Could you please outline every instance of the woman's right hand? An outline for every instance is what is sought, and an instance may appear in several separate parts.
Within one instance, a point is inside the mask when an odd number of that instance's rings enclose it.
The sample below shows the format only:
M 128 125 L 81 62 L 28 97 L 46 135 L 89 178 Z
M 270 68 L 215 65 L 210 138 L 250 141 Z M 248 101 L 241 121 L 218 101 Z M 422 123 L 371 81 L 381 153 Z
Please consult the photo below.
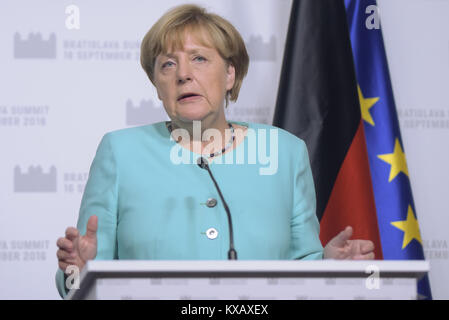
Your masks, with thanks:
M 94 215 L 89 218 L 87 225 L 86 233 L 84 236 L 80 236 L 78 229 L 72 227 L 68 227 L 65 233 L 65 237 L 62 237 L 57 240 L 57 247 L 58 245 L 57 255 L 59 268 L 65 273 L 67 267 L 71 265 L 76 265 L 79 269 L 80 272 L 88 260 L 92 260 L 96 257 L 97 251 L 97 239 L 98 217 Z

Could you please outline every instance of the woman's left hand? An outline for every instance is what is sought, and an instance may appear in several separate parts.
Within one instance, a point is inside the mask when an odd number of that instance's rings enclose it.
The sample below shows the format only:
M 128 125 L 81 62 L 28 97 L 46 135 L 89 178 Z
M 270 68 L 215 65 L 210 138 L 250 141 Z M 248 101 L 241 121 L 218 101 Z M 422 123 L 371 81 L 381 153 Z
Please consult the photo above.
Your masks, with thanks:
M 369 240 L 349 240 L 352 235 L 353 231 L 352 227 L 348 226 L 341 232 L 336 236 L 328 242 L 324 249 L 324 259 L 352 260 L 373 260 L 375 256 L 373 250 L 374 252 L 374 243 Z

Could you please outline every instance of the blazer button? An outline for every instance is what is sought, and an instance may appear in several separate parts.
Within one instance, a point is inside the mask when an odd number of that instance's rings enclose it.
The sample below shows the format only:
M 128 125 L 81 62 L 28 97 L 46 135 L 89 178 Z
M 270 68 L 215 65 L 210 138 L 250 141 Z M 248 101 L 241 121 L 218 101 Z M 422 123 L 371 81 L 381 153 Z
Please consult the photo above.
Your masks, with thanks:
M 218 231 L 214 228 L 210 228 L 206 231 L 206 235 L 209 239 L 213 240 L 213 239 L 217 238 L 218 234 Z
M 206 203 L 206 205 L 210 208 L 215 207 L 217 203 L 217 200 L 213 198 L 209 198 Z

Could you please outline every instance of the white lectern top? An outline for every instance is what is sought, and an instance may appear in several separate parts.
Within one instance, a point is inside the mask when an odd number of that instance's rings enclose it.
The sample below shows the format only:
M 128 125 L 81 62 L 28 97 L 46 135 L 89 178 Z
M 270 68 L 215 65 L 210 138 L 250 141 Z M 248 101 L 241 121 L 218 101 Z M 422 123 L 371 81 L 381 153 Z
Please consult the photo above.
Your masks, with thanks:
M 224 260 L 186 261 L 110 260 L 106 261 L 92 260 L 87 263 L 80 275 L 80 289 L 71 289 L 66 299 L 100 298 L 101 286 L 110 283 L 114 283 L 113 287 L 117 292 L 117 296 L 103 295 L 103 298 L 154 299 L 173 299 L 163 295 L 159 296 L 147 295 L 144 290 L 154 292 L 154 288 L 150 289 L 152 283 L 159 284 L 157 292 L 162 293 L 163 282 L 172 279 L 183 279 L 184 288 L 181 297 L 197 299 L 233 299 L 226 294 L 226 289 L 222 290 L 222 297 L 206 295 L 190 295 L 186 290 L 190 288 L 197 293 L 199 286 L 204 289 L 206 282 L 215 284 L 214 290 L 217 291 L 217 279 L 225 280 L 220 284 L 232 283 L 230 292 L 245 287 L 249 287 L 257 282 L 257 291 L 263 290 L 261 285 L 269 284 L 273 293 L 274 284 L 285 283 L 286 280 L 296 279 L 297 292 L 301 292 L 301 287 L 308 292 L 315 287 L 318 291 L 321 284 L 333 286 L 340 295 L 345 299 L 343 286 L 351 284 L 346 290 L 355 290 L 354 283 L 366 290 L 367 280 L 382 280 L 384 287 L 398 287 L 391 279 L 403 279 L 397 282 L 402 289 L 408 286 L 409 291 L 406 298 L 416 298 L 416 282 L 430 270 L 428 261 L 406 260 L 374 260 L 366 261 L 324 260 L 306 261 L 296 260 L 292 261 L 278 260 L 246 260 L 228 261 Z M 326 298 L 318 295 L 309 294 L 306 298 Z M 240 284 L 236 286 L 236 279 L 240 279 Z M 111 287 L 103 292 L 111 293 Z M 298 294 L 294 297 L 300 298 L 305 296 Z M 249 293 L 241 295 L 247 299 Z M 170 286 L 170 293 L 176 287 Z M 150 283 L 149 279 L 159 279 Z M 273 282 L 273 279 L 281 279 L 281 281 Z M 266 295 L 258 298 L 271 298 Z M 387 298 L 381 294 L 378 298 Z M 304 288 L 308 282 L 308 290 Z M 290 281 L 289 288 L 293 288 Z M 392 296 L 393 299 L 401 296 Z M 140 291 L 140 296 L 135 295 Z M 330 292 L 328 287 L 325 291 Z

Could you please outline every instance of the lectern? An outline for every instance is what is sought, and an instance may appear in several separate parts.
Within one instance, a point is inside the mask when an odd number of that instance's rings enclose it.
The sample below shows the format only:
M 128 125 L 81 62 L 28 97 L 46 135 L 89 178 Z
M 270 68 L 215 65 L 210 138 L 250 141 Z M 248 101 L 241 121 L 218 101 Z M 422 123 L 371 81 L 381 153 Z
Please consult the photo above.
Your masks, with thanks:
M 231 300 L 322 299 L 417 299 L 417 281 L 429 271 L 429 263 L 425 261 L 383 261 L 379 260 L 363 261 L 322 260 L 318 261 L 266 261 L 243 260 L 233 261 L 172 261 L 120 260 L 102 261 L 92 260 L 87 263 L 80 275 L 79 289 L 71 289 L 65 299 L 165 299 L 169 300 L 184 299 L 214 300 L 219 299 Z

